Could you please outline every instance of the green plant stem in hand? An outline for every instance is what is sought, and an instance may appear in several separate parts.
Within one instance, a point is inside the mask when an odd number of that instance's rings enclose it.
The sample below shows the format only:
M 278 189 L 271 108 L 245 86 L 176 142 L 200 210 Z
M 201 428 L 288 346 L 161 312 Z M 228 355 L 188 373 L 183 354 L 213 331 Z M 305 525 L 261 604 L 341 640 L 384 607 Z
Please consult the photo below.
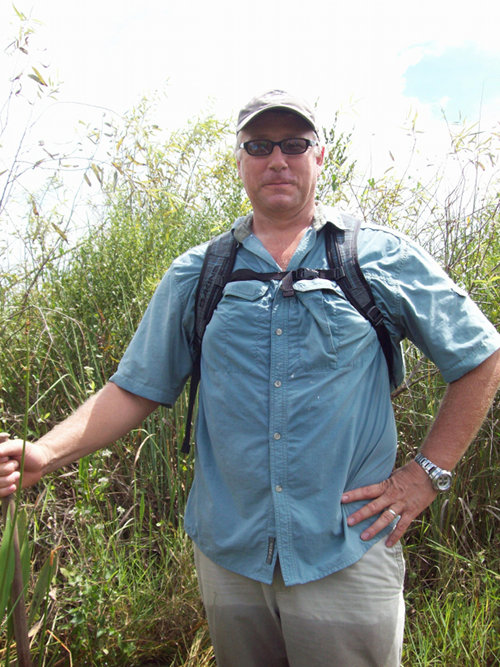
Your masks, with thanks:
M 31 667 L 32 663 L 30 653 L 27 620 L 24 596 L 24 587 L 21 562 L 19 538 L 16 522 L 16 507 L 14 498 L 12 495 L 2 499 L 2 508 L 6 525 L 9 520 L 13 523 L 12 536 L 12 542 L 11 547 L 14 551 L 14 575 L 12 583 L 11 594 L 12 613 L 15 638 L 16 642 L 18 659 L 17 664 L 21 667 Z

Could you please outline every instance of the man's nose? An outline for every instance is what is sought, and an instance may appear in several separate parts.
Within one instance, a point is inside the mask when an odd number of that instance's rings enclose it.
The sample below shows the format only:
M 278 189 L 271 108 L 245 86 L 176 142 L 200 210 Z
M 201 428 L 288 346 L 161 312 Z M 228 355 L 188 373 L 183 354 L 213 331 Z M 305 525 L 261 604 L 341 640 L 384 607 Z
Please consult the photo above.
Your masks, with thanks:
M 286 168 L 287 165 L 286 156 L 283 154 L 279 145 L 275 145 L 269 158 L 269 164 L 270 168 L 275 169 L 281 169 Z

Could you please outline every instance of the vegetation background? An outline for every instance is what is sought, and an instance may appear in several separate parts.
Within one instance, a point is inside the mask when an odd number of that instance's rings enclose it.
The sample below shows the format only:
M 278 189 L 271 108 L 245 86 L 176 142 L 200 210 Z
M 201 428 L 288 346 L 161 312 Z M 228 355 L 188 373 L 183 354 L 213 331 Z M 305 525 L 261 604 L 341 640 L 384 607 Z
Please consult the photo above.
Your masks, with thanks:
M 29 158 L 24 154 L 27 138 L 36 134 L 36 124 L 27 124 L 0 172 L 0 223 L 4 236 L 0 250 L 0 429 L 30 441 L 39 437 L 103 385 L 114 370 L 160 278 L 177 254 L 227 228 L 235 217 L 250 210 L 234 166 L 232 124 L 209 116 L 193 120 L 184 128 L 169 134 L 154 123 L 154 101 L 144 100 L 120 121 L 104 113 L 101 127 L 86 127 L 78 150 L 63 154 L 45 145 L 41 157 Z M 192 460 L 178 453 L 184 430 L 186 395 L 170 410 L 160 409 L 121 442 L 48 477 L 36 487 L 18 495 L 16 519 L 21 538 L 32 654 L 37 665 L 214 665 L 214 661 L 193 572 L 190 544 L 182 529 L 183 512 L 192 474 Z M 405 542 L 407 618 L 404 665 L 495 665 L 499 663 L 498 478 L 499 405 L 495 404 L 474 444 L 460 464 L 451 494 L 437 500 L 415 524 Z M 450 127 L 449 151 L 444 162 L 422 171 L 410 162 L 402 174 L 394 169 L 367 179 L 349 156 L 350 135 L 340 130 L 335 116 L 323 134 L 329 152 L 319 187 L 321 200 L 410 234 L 433 254 L 457 283 L 469 292 L 492 322 L 499 325 L 499 134 L 475 127 Z M 407 380 L 393 397 L 400 438 L 399 461 L 412 457 L 435 414 L 444 386 L 438 372 L 411 346 L 406 347 Z M 12 522 L 7 522 L 0 549 L 0 662 L 12 665 L 16 657 L 8 592 L 12 571 Z M 9 123 L 8 109 L 22 85 L 32 107 L 55 93 L 55 86 L 33 65 L 16 80 L 2 110 L 2 134 Z M 12 48 L 28 50 L 29 31 L 22 29 Z M 418 131 L 416 122 L 408 127 L 418 153 Z M 82 206 L 87 219 L 82 226 Z

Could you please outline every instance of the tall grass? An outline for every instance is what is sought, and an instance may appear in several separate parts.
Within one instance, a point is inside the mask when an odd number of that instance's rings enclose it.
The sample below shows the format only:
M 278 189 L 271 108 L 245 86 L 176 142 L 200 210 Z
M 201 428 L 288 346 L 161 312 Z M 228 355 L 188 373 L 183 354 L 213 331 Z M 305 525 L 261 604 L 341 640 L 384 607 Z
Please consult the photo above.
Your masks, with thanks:
M 1 428 L 13 432 L 34 440 L 103 385 L 116 366 L 162 273 L 177 254 L 218 232 L 249 207 L 236 180 L 225 125 L 208 118 L 158 144 L 139 113 L 128 118 L 126 128 L 116 128 L 116 151 L 109 172 L 98 172 L 106 200 L 103 220 L 72 250 L 55 259 L 48 236 L 41 244 L 49 254 L 34 267 L 0 282 L 0 374 Z M 179 452 L 185 425 L 186 398 L 184 393 L 173 410 L 160 409 L 120 442 L 49 477 L 33 489 L 23 493 L 31 566 L 27 579 L 27 604 L 36 610 L 30 619 L 32 650 L 37 665 L 209 665 L 214 663 L 193 570 L 191 548 L 182 528 L 183 511 L 192 477 L 192 461 Z M 494 665 L 500 657 L 495 631 L 499 615 L 497 466 L 499 411 L 495 404 L 476 441 L 460 465 L 450 495 L 438 499 L 412 526 L 406 543 L 408 616 L 404 665 Z M 353 167 L 346 158 L 349 137 L 330 131 L 324 133 L 333 148 L 320 186 L 330 202 L 342 201 L 362 215 L 402 228 L 428 246 L 450 271 L 478 300 L 488 316 L 498 325 L 498 212 L 494 188 L 456 212 L 419 182 L 382 179 L 355 188 Z M 408 381 L 394 400 L 400 440 L 399 462 L 411 459 L 435 415 L 444 386 L 438 374 L 413 347 L 407 347 Z M 0 623 L 0 661 L 16 657 L 5 617 Z

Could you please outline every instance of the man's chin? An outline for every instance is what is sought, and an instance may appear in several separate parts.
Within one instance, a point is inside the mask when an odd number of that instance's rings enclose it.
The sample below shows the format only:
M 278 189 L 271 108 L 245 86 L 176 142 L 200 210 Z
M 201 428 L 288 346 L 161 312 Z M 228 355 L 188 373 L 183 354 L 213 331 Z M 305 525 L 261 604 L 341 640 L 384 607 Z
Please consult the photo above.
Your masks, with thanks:
M 272 197 L 267 197 L 265 204 L 269 211 L 270 210 L 283 211 L 290 210 L 290 211 L 294 210 L 297 205 L 296 200 L 288 195 L 284 194 L 277 194 Z

